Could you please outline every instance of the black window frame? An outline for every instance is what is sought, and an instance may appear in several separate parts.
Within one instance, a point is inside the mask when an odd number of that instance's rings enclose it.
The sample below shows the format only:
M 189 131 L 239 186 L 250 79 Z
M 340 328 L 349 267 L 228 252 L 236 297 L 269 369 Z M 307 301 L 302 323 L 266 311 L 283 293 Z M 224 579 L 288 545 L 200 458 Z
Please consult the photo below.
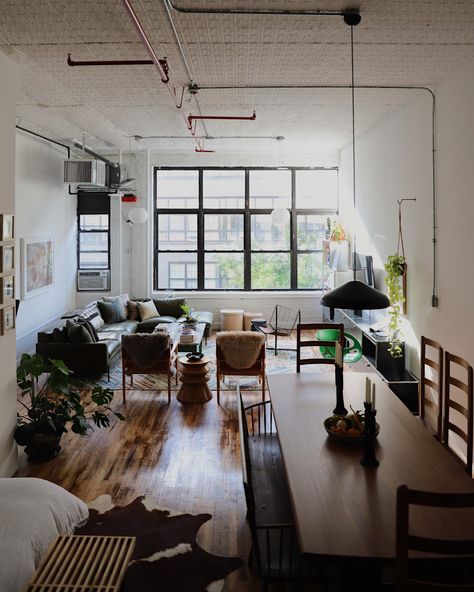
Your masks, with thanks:
M 153 172 L 154 223 L 153 228 L 153 291 L 169 290 L 187 292 L 293 292 L 321 291 L 323 286 L 312 288 L 298 288 L 298 254 L 320 253 L 322 260 L 322 249 L 297 249 L 297 215 L 307 215 L 331 216 L 339 214 L 339 190 L 337 194 L 337 208 L 296 208 L 296 171 L 325 170 L 334 170 L 339 174 L 338 166 L 326 167 L 229 167 L 209 166 L 205 167 L 191 166 L 155 166 Z M 290 213 L 290 248 L 286 250 L 251 250 L 251 216 L 257 214 L 270 215 L 273 209 L 250 207 L 250 171 L 268 171 L 287 170 L 291 171 L 291 207 L 287 208 Z M 203 208 L 203 171 L 243 170 L 245 174 L 245 202 L 243 208 Z M 198 208 L 159 208 L 157 197 L 157 171 L 183 171 L 193 170 L 198 172 Z M 205 250 L 204 222 L 206 214 L 244 214 L 244 242 L 242 250 Z M 190 250 L 181 249 L 174 251 L 159 249 L 158 222 L 160 214 L 188 214 L 197 216 L 197 248 Z M 243 253 L 244 261 L 244 288 L 205 288 L 205 253 Z M 251 258 L 253 253 L 290 253 L 290 288 L 251 288 Z M 196 253 L 198 275 L 196 288 L 179 288 L 159 287 L 158 282 L 158 262 L 160 253 Z
M 92 212 L 88 213 L 83 211 L 83 212 L 77 214 L 77 270 L 102 271 L 110 271 L 110 252 L 111 248 L 110 217 L 110 213 L 102 213 Z M 93 251 L 89 250 L 85 251 L 81 251 L 81 234 L 92 234 L 94 233 L 98 233 L 102 234 L 107 233 L 107 251 L 101 250 Z M 107 226 L 107 230 L 101 229 L 95 229 L 83 230 L 81 227 L 81 216 L 83 215 L 106 216 L 108 224 Z M 107 253 L 107 267 L 87 266 L 81 266 L 81 253 Z

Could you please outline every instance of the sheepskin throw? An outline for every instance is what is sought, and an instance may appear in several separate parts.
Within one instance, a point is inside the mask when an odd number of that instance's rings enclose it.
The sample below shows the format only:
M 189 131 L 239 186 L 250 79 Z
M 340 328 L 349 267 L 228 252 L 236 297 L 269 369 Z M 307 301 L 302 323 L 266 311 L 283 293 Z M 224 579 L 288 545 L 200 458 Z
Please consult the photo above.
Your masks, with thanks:
M 260 353 L 261 348 L 265 341 L 265 337 L 262 333 L 243 331 L 231 331 L 227 332 L 219 332 L 216 336 L 216 342 L 220 348 L 225 358 L 225 361 L 233 368 L 238 369 L 247 369 L 253 366 L 256 362 Z
M 138 367 L 145 370 L 151 367 L 160 360 L 163 354 L 168 348 L 170 344 L 169 336 L 162 334 L 138 333 L 131 335 L 124 335 L 122 338 L 122 346 L 124 350 Z

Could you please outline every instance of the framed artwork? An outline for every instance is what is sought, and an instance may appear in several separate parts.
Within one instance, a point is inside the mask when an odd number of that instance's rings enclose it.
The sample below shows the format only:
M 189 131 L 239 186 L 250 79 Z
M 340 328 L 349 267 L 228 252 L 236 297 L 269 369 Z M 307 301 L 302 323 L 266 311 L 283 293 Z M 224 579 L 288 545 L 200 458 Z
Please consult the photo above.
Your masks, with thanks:
M 12 275 L 4 276 L 0 278 L 0 303 L 3 305 L 11 303 L 15 300 L 15 277 L 12 273 Z
M 14 214 L 0 214 L 0 241 L 14 241 Z
M 14 245 L 0 245 L 0 273 L 8 273 L 14 271 L 14 266 L 15 262 L 14 255 L 14 249 L 15 249 Z
M 11 330 L 15 328 L 15 304 L 2 308 L 0 312 L 1 318 L 0 317 L 1 323 L 1 334 L 4 335 Z
M 34 297 L 51 289 L 54 284 L 54 250 L 53 237 L 50 235 L 37 236 L 24 238 L 21 239 L 21 291 L 23 300 Z

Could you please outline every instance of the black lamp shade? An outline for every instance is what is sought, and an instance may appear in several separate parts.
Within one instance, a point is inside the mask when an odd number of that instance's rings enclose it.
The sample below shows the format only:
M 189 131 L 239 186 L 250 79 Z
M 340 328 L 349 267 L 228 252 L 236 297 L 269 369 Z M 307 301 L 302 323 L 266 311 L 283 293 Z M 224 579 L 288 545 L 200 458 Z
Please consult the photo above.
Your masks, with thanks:
M 365 310 L 384 309 L 390 306 L 390 300 L 385 294 L 358 280 L 352 280 L 332 290 L 324 295 L 321 300 L 321 304 L 332 309 L 338 308 L 342 309 Z

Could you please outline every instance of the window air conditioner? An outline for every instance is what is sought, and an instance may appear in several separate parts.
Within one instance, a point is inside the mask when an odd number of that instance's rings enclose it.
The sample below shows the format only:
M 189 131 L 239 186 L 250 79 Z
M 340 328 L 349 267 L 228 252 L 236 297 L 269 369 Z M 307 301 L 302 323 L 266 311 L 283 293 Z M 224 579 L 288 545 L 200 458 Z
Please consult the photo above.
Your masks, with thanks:
M 84 185 L 105 186 L 106 182 L 106 164 L 105 162 L 93 159 L 85 160 L 68 160 L 64 161 L 64 182 L 72 184 Z
M 110 270 L 104 270 L 98 271 L 92 270 L 78 270 L 77 275 L 77 291 L 108 291 L 109 289 Z

